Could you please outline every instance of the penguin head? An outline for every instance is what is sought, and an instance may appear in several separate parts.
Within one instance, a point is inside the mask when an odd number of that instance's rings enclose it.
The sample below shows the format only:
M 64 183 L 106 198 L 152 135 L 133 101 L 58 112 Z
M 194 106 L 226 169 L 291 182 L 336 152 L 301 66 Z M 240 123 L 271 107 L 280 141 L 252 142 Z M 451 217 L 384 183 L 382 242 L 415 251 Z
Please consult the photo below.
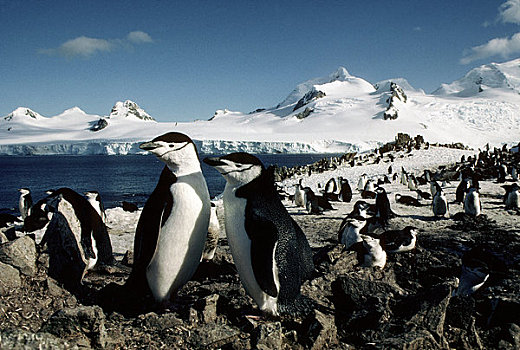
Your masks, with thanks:
M 20 195 L 25 195 L 30 194 L 30 190 L 27 188 L 20 188 L 19 191 L 22 194 Z
M 208 157 L 203 160 L 205 163 L 213 167 L 231 184 L 238 186 L 244 185 L 250 182 L 259 176 L 265 169 L 261 161 L 256 157 L 250 154 L 243 152 L 236 152 L 238 153 L 233 153 L 220 157 Z
M 160 159 L 167 164 L 170 169 L 177 176 L 194 172 L 200 171 L 200 164 L 198 160 L 198 156 L 196 147 L 191 138 L 184 134 L 176 132 L 171 132 L 154 138 L 152 141 L 143 143 L 139 146 L 142 149 L 154 154 Z
M 374 251 L 381 248 L 380 241 L 379 239 L 366 235 L 361 235 L 361 237 L 363 241 L 363 246 L 369 251 Z
M 85 195 L 87 199 L 90 199 L 99 201 L 99 193 L 96 191 L 88 191 L 83 194 Z

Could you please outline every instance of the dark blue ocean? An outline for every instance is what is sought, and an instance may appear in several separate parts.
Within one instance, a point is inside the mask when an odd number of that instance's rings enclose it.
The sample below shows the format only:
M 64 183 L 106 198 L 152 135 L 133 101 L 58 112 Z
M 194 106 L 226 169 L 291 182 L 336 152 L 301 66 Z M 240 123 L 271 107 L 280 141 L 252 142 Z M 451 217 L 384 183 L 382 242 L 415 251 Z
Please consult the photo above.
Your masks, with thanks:
M 97 190 L 100 194 L 106 208 L 121 206 L 121 201 L 130 201 L 142 207 L 155 187 L 164 164 L 153 155 L 129 155 L 121 156 L 93 155 L 91 156 L 0 156 L 0 176 L 1 180 L 0 195 L 0 208 L 13 208 L 18 212 L 19 188 L 23 187 L 30 188 L 34 202 L 44 197 L 46 190 L 68 187 L 80 193 L 93 190 Z M 291 166 L 309 164 L 331 155 L 315 154 L 267 154 L 258 156 L 265 165 Z M 202 163 L 202 168 L 207 182 L 211 197 L 218 195 L 223 191 L 226 182 L 216 170 Z M 201 155 L 202 160 L 206 155 Z

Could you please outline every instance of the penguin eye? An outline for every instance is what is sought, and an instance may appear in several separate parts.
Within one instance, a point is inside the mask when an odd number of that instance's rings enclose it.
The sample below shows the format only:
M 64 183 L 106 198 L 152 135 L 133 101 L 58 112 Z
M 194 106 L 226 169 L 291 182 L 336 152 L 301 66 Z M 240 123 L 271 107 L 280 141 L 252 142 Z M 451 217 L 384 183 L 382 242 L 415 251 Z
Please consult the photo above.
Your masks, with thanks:
M 172 148 L 174 147 L 174 144 L 169 144 L 169 147 Z

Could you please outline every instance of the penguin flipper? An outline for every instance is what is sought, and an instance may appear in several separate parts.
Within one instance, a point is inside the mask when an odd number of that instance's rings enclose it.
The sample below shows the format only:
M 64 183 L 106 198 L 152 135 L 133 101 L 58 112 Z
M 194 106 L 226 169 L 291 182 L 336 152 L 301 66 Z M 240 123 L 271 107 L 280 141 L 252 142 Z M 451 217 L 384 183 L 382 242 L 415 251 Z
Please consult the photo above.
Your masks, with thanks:
M 251 221 L 249 226 L 246 230 L 251 241 L 251 262 L 256 281 L 264 292 L 273 297 L 278 296 L 278 289 L 275 282 L 274 275 L 274 266 L 275 262 L 274 255 L 274 251 L 278 236 L 278 231 L 275 225 L 271 222 L 267 220 L 262 220 L 257 217 Z
M 143 209 L 137 225 L 134 241 L 134 261 L 132 271 L 126 283 L 137 282 L 141 285 L 146 276 L 146 269 L 154 255 L 163 219 L 166 211 L 171 211 L 173 199 L 169 190 L 169 186 L 177 181 L 176 176 L 165 166 L 160 176 L 159 182 L 147 201 Z

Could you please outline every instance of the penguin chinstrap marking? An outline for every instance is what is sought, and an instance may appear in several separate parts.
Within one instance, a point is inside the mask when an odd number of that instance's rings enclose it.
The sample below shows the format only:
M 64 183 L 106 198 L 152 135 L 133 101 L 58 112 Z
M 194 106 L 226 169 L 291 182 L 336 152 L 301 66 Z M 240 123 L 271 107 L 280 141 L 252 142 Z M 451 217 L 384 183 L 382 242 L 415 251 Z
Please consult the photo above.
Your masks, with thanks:
M 84 193 L 86 197 L 89 202 L 98 213 L 103 221 L 105 224 L 107 219 L 104 206 L 101 200 L 101 198 L 100 194 L 96 191 L 89 191 Z
M 87 271 L 99 265 L 109 265 L 113 263 L 112 247 L 107 229 L 96 211 L 85 198 L 78 193 L 68 188 L 62 188 L 55 191 L 45 199 L 48 207 L 53 214 L 40 244 L 47 245 L 49 253 L 49 275 L 69 287 L 74 288 L 78 287 Z
M 299 293 L 304 280 L 310 278 L 314 271 L 311 250 L 305 234 L 289 214 L 277 195 L 273 180 L 272 169 L 265 169 L 259 159 L 247 153 L 233 153 L 222 157 L 203 159 L 207 164 L 216 168 L 226 180 L 223 198 L 226 232 L 233 259 L 245 290 L 254 300 L 262 312 L 274 316 L 282 314 L 298 314 L 308 312 L 308 300 Z
M 207 235 L 210 217 L 211 207 L 208 189 L 202 173 L 195 144 L 189 137 L 180 133 L 170 132 L 140 145 L 141 149 L 149 151 L 166 164 L 161 174 L 156 187 L 146 202 L 137 225 L 134 243 L 134 265 L 126 286 L 139 294 L 148 294 L 147 286 L 157 302 L 167 306 L 175 292 L 193 276 L 200 262 Z

